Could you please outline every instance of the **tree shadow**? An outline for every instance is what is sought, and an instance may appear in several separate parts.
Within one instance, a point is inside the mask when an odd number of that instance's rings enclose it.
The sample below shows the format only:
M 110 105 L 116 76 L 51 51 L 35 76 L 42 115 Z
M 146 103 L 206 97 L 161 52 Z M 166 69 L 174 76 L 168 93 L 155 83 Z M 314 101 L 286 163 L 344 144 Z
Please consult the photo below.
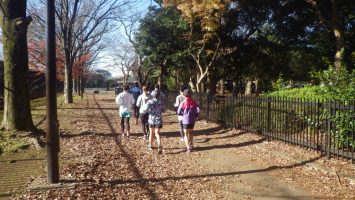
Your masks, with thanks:
M 234 144 L 230 144 L 216 145 L 210 146 L 196 147 L 195 146 L 194 151 L 205 151 L 214 149 L 218 149 L 233 148 L 243 147 L 256 144 L 261 143 L 267 140 L 265 139 L 267 138 L 261 138 L 263 139 L 249 141 L 247 142 L 240 143 Z
M 93 94 L 93 98 L 98 109 L 100 110 L 103 117 L 106 121 L 109 127 L 110 127 L 111 133 L 107 134 L 107 133 L 102 134 L 105 136 L 108 135 L 113 135 L 110 137 L 114 137 L 115 142 L 118 147 L 120 152 L 127 161 L 130 169 L 131 169 L 133 173 L 136 178 L 136 180 L 144 180 L 143 176 L 136 165 L 136 162 L 133 157 L 129 155 L 127 151 L 125 150 L 123 145 L 121 143 L 120 138 L 118 134 L 115 134 L 115 131 L 113 126 L 109 118 L 103 111 L 103 110 L 98 102 Z M 153 199 L 157 199 L 157 194 L 143 181 L 138 181 L 137 183 L 139 184 L 141 188 L 148 192 L 149 196 Z M 73 183 L 80 182 L 80 180 L 76 180 L 64 179 L 65 180 L 61 180 L 61 182 L 69 182 Z M 94 133 L 88 132 L 83 132 L 83 135 L 91 135 Z M 95 182 L 94 180 L 86 179 L 84 180 L 87 182 Z M 95 133 L 96 136 L 99 133 Z
M 216 140 L 230 138 L 237 137 L 247 133 L 246 131 L 241 131 L 241 132 L 228 135 L 219 137 L 206 138 L 198 139 L 194 139 L 194 142 L 197 143 L 204 143 L 208 142 L 212 140 Z
M 96 132 L 85 131 L 77 134 L 73 134 L 61 132 L 60 135 L 61 138 L 71 138 L 85 136 L 94 136 L 109 137 L 113 137 L 117 136 L 117 133 L 113 133 L 101 132 L 102 133 Z
M 241 171 L 227 172 L 213 173 L 197 175 L 175 176 L 171 176 L 156 178 L 147 178 L 149 179 L 143 178 L 138 179 L 122 180 L 107 180 L 109 181 L 102 180 L 97 184 L 102 184 L 104 183 L 110 186 L 130 184 L 142 184 L 147 185 L 154 183 L 162 183 L 168 181 L 183 181 L 200 179 L 204 181 L 207 178 L 226 177 L 230 176 L 231 177 L 246 174 L 269 172 L 275 170 L 290 169 L 306 165 L 306 164 L 311 163 L 323 157 L 325 155 L 321 155 L 314 158 L 289 165 L 285 166 L 277 166 L 275 165 L 264 168 L 258 169 L 245 170 Z M 68 183 L 87 183 L 85 182 L 95 183 L 95 180 L 90 179 L 77 180 L 69 179 L 62 181 Z M 310 197 L 315 197 L 313 196 L 301 196 L 305 198 Z

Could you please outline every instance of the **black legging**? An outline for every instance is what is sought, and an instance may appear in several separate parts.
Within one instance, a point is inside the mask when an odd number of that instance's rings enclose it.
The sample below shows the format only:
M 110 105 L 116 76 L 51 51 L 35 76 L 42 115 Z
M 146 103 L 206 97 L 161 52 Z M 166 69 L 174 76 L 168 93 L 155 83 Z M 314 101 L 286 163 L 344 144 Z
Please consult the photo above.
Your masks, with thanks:
M 145 113 L 147 114 L 141 114 L 140 117 L 141 121 L 141 125 L 144 136 L 148 135 L 149 131 L 148 123 L 149 113 Z
M 137 120 L 138 119 L 140 114 L 139 111 L 140 107 L 136 106 L 133 107 L 134 112 L 134 116 Z
M 121 129 L 122 131 L 127 130 L 126 131 L 130 130 L 130 122 L 129 124 L 130 117 L 121 117 Z M 126 125 L 126 129 L 125 128 Z

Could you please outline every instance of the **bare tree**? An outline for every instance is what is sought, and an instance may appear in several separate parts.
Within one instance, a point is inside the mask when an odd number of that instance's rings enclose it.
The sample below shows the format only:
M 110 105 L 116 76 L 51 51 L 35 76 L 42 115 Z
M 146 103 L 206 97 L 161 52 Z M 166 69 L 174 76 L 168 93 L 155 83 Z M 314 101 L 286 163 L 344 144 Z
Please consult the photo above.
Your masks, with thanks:
M 131 73 L 132 73 L 134 67 L 135 69 L 139 61 L 137 61 L 138 57 L 133 47 L 130 43 L 125 43 L 119 42 L 119 44 L 117 45 L 111 45 L 110 50 L 111 48 L 111 52 L 109 55 L 112 60 L 112 64 L 107 67 L 111 69 L 112 70 L 119 71 L 123 76 L 123 83 L 127 83 Z

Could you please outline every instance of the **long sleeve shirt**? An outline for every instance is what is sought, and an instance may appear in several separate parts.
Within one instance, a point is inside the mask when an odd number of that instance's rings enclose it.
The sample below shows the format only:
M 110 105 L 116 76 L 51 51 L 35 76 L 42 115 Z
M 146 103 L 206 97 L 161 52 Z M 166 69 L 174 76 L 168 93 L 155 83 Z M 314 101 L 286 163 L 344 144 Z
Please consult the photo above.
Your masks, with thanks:
M 115 100 L 116 104 L 120 105 L 119 106 L 119 112 L 122 117 L 123 112 L 124 113 L 127 112 L 131 112 L 131 108 L 135 101 L 133 97 L 133 95 L 126 91 L 124 91 L 117 96 Z

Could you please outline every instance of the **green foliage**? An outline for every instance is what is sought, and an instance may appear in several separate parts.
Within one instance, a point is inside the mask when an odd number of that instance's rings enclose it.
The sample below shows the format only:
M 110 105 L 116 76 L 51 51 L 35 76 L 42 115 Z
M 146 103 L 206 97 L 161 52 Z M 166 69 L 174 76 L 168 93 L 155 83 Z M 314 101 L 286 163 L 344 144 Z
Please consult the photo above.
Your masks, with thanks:
M 300 98 L 315 99 L 325 99 L 327 96 L 324 95 L 324 88 L 323 88 L 319 86 L 305 86 L 302 88 L 293 88 L 291 89 L 283 88 L 277 91 L 272 92 L 267 94 L 267 96 L 284 97 Z
M 320 78 L 321 82 L 325 84 L 324 90 L 323 91 L 324 95 L 331 99 L 340 100 L 344 100 L 355 99 L 355 70 L 352 70 L 352 72 L 347 71 L 345 67 L 340 68 L 339 70 L 335 70 L 331 65 L 328 70 L 324 70 L 322 73 L 318 73 L 317 76 Z

